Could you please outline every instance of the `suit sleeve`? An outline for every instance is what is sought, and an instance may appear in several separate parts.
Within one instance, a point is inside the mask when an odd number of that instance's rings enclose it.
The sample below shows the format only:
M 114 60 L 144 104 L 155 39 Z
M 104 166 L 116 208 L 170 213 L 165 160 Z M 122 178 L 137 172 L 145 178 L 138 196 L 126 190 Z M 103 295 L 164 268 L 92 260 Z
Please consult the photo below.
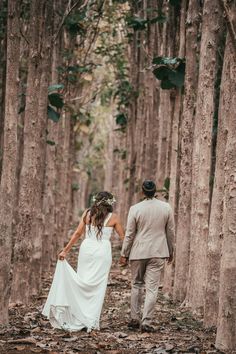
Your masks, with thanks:
M 136 233 L 136 221 L 134 213 L 132 209 L 133 208 L 130 208 L 128 216 L 126 231 L 121 252 L 121 256 L 126 257 L 128 258 L 131 250 Z
M 169 213 L 166 225 L 166 234 L 168 247 L 169 251 L 169 255 L 172 256 L 174 251 L 174 245 L 175 229 L 175 225 L 173 212 L 171 206 L 169 209 Z

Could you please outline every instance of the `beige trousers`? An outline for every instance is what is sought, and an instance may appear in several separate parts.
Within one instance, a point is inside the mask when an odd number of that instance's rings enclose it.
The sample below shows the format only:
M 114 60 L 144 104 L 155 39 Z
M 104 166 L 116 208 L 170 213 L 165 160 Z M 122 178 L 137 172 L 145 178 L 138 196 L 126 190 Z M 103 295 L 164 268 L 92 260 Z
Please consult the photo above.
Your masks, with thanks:
M 130 261 L 132 281 L 131 298 L 131 318 L 136 320 L 140 320 L 141 316 L 142 289 L 145 284 L 146 293 L 143 312 L 141 324 L 144 325 L 151 325 L 153 319 L 155 306 L 157 297 L 159 284 L 160 280 L 161 271 L 164 266 L 165 259 L 161 258 L 149 258 L 151 259 L 133 260 Z

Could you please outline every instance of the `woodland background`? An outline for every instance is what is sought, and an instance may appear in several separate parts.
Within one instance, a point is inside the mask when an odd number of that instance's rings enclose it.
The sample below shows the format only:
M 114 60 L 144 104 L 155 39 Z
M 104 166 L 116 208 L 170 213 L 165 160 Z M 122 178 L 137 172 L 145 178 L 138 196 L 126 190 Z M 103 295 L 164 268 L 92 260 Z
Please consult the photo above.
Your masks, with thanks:
M 52 263 L 95 192 L 105 189 L 113 192 L 118 200 L 117 210 L 125 224 L 128 208 L 140 199 L 140 184 L 146 178 L 152 178 L 157 182 L 160 198 L 167 199 L 174 209 L 176 225 L 176 250 L 174 263 L 164 269 L 163 292 L 191 310 L 193 314 L 202 314 L 206 328 L 217 327 L 216 347 L 224 352 L 235 350 L 236 346 L 236 101 L 236 0 L 147 0 L 139 1 L 109 0 L 86 1 L 64 0 L 0 0 L 0 253 L 0 321 L 3 326 L 9 322 L 8 302 L 29 304 L 33 295 L 40 294 L 42 286 L 41 275 L 50 269 Z

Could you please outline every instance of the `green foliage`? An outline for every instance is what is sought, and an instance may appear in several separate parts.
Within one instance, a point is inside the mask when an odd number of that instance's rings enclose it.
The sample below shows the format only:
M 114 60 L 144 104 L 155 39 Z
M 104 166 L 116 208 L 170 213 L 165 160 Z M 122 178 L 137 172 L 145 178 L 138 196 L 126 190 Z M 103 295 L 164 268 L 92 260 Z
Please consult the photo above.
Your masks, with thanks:
M 185 69 L 185 59 L 176 57 L 175 58 L 165 57 L 157 57 L 153 59 L 153 64 L 157 65 L 156 66 L 156 67 L 153 71 L 153 73 L 157 79 L 161 80 L 161 88 L 164 89 L 180 88 L 184 85 Z
M 50 106 L 48 106 L 47 109 L 48 118 L 55 122 L 58 122 L 60 118 L 60 114 Z
M 170 178 L 168 177 L 166 177 L 164 183 L 164 187 L 168 192 L 170 188 Z
M 90 112 L 86 111 L 86 110 L 81 108 L 76 117 L 76 120 L 80 122 L 82 124 L 88 127 L 89 126 L 90 126 L 94 119 L 94 118 L 91 114 Z
M 149 11 L 148 10 L 147 13 L 150 12 L 158 12 L 158 15 L 152 18 L 147 17 L 147 19 L 140 18 L 139 16 L 132 16 L 128 15 L 126 18 L 126 22 L 128 27 L 133 29 L 135 31 L 141 31 L 146 30 L 148 25 L 158 23 L 163 23 L 167 21 L 167 18 L 163 12 L 152 8 L 149 8 Z
M 79 184 L 77 183 L 72 183 L 71 187 L 72 189 L 72 191 L 76 191 L 80 189 Z
M 86 32 L 86 28 L 84 23 L 86 18 L 86 10 L 82 10 L 84 11 L 77 11 L 72 14 L 66 18 L 65 23 L 65 27 L 72 37 L 74 37 L 78 35 L 85 36 Z
M 59 66 L 58 65 L 57 70 L 60 75 L 60 79 L 64 81 L 67 81 L 72 84 L 76 84 L 79 78 L 79 74 L 80 75 L 84 73 L 91 73 L 93 69 L 97 67 L 99 65 L 95 65 L 94 63 L 90 63 L 86 65 L 77 65 L 79 64 L 73 65 L 69 65 Z
M 57 93 L 52 93 L 48 95 L 48 98 L 51 105 L 59 109 L 61 109 L 62 108 L 64 104 L 63 99 L 61 94 Z
M 124 4 L 128 2 L 128 0 L 113 0 L 114 3 Z
M 125 160 L 127 156 L 127 151 L 124 149 L 115 148 L 113 151 L 114 154 L 119 155 L 117 156 L 123 160 Z
M 122 127 L 126 126 L 127 124 L 127 115 L 126 117 L 125 113 L 118 113 L 116 116 L 116 124 L 121 126 Z
M 127 20 L 127 26 L 131 28 L 135 31 L 141 30 L 145 30 L 146 29 L 147 21 L 148 20 L 140 18 L 137 16 L 133 16 L 135 17 L 127 17 L 126 22 Z
M 121 79 L 118 85 L 117 90 L 115 94 L 115 97 L 118 97 L 119 101 L 118 100 L 118 105 L 119 107 L 123 106 L 128 107 L 133 91 L 133 88 L 129 81 L 125 78 L 123 79 Z
M 101 96 L 101 105 L 104 106 L 108 106 L 110 103 L 113 93 L 113 88 L 111 87 L 104 87 L 106 88 L 102 91 Z
M 53 84 L 55 85 L 51 85 L 48 87 L 48 91 L 49 93 L 53 91 L 63 90 L 64 89 L 64 85 L 62 84 Z
M 168 177 L 166 177 L 164 181 L 164 184 L 162 189 L 158 189 L 157 192 L 157 193 L 160 192 L 158 193 L 163 193 L 164 198 L 167 200 L 169 199 L 169 195 L 170 183 L 170 178 Z
M 101 56 L 106 59 L 106 64 L 111 65 L 113 68 L 116 80 L 116 84 L 114 88 L 106 88 L 102 96 L 102 104 L 107 104 L 110 100 L 113 94 L 117 101 L 117 106 L 118 114 L 115 116 L 116 124 L 120 127 L 114 130 L 124 132 L 128 121 L 127 113 L 126 113 L 131 99 L 134 94 L 134 91 L 132 86 L 128 79 L 128 65 L 126 57 L 126 49 L 127 43 L 123 42 L 114 43 L 114 41 L 110 42 L 110 33 L 104 32 L 101 35 L 101 44 L 96 48 L 95 53 Z
M 164 57 L 158 56 L 160 57 L 155 57 L 152 62 L 154 64 L 159 65 L 163 64 L 161 65 L 174 65 L 178 64 L 177 65 L 181 63 L 182 61 L 183 63 L 183 59 L 178 57 Z
M 48 87 L 48 93 L 49 91 L 48 98 L 49 104 L 47 108 L 47 110 L 48 118 L 55 122 L 58 122 L 60 118 L 60 113 L 57 111 L 63 108 L 64 104 L 63 98 L 62 94 L 58 92 L 64 89 L 64 85 L 62 84 L 55 84 Z
M 52 146 L 54 146 L 56 143 L 54 141 L 50 140 L 46 140 L 46 143 Z
M 170 5 L 176 7 L 180 7 L 181 5 L 181 0 L 169 0 Z

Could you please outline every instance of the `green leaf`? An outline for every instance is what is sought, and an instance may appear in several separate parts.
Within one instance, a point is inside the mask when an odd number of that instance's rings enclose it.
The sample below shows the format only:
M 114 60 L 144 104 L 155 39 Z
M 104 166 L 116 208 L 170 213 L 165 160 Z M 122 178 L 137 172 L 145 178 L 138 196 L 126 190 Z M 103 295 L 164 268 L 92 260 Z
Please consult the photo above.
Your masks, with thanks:
M 168 67 L 164 66 L 161 66 L 153 70 L 153 74 L 155 75 L 157 79 L 162 80 L 166 78 L 168 78 L 169 74 L 170 70 L 171 71 Z
M 167 21 L 167 17 L 163 14 L 161 14 L 153 18 L 148 20 L 148 23 L 154 24 L 155 23 L 165 23 Z
M 23 105 L 19 108 L 18 113 L 19 114 L 20 114 L 25 111 L 25 105 Z
M 163 57 L 160 56 L 158 57 L 153 58 L 152 63 L 153 64 L 154 64 L 158 65 L 163 64 Z
M 164 183 L 164 188 L 168 191 L 169 191 L 170 185 L 170 178 L 168 177 L 166 177 Z
M 134 31 L 142 30 L 146 29 L 147 20 L 145 19 L 140 18 L 136 16 L 134 17 L 129 17 L 126 19 L 128 27 L 133 28 Z
M 79 190 L 80 188 L 78 183 L 72 183 L 72 190 L 75 191 Z
M 176 6 L 180 6 L 181 4 L 181 0 L 169 0 L 170 5 L 176 7 Z
M 48 118 L 55 122 L 58 122 L 60 118 L 60 114 L 56 111 L 50 106 L 48 106 L 47 109 Z
M 176 87 L 175 86 L 169 79 L 165 79 L 161 81 L 161 87 L 162 89 L 166 89 L 168 90 Z
M 162 56 L 154 58 L 153 59 L 152 63 L 158 65 L 162 65 L 160 64 L 167 65 L 175 65 L 180 62 L 184 60 L 183 59 L 176 57 L 160 57 Z
M 57 108 L 62 108 L 64 104 L 62 96 L 58 93 L 53 93 L 49 95 L 48 98 L 51 105 Z
M 48 92 L 50 92 L 64 89 L 64 85 L 62 84 L 53 84 L 55 85 L 50 85 L 48 88 Z
M 123 113 L 119 113 L 116 117 L 116 124 L 121 125 L 119 126 L 123 126 L 127 125 L 127 118 L 125 114 Z
M 183 86 L 184 82 L 184 72 L 180 72 L 178 71 L 172 70 L 169 75 L 169 79 L 176 87 L 181 88 Z
M 46 143 L 52 146 L 54 146 L 56 143 L 55 142 L 50 140 L 46 140 Z

